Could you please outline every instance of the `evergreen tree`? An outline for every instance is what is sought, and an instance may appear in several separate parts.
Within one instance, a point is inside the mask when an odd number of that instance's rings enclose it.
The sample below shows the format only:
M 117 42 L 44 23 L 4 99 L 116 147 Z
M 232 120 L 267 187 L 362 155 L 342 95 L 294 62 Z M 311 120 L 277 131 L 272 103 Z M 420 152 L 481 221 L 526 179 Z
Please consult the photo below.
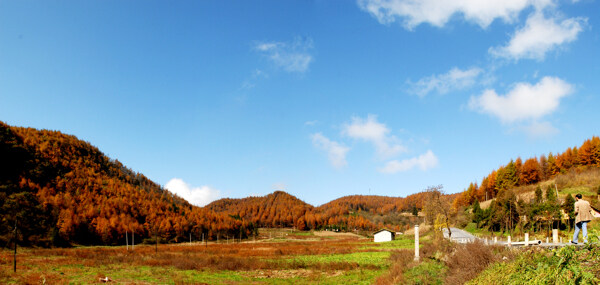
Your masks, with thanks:
M 566 197 L 562 207 L 564 211 L 569 217 L 569 228 L 571 225 L 571 220 L 575 218 L 574 207 L 575 200 L 570 193 Z
M 546 198 L 547 202 L 554 203 L 556 203 L 557 199 L 556 193 L 554 187 L 550 186 L 548 186 L 546 190 Z
M 538 185 L 535 190 L 535 203 L 537 204 L 541 204 L 543 201 L 543 192 L 541 186 Z
M 477 227 L 479 227 L 480 222 L 482 221 L 484 217 L 484 213 L 480 206 L 480 205 L 478 200 L 475 200 L 472 207 L 473 207 L 473 222 L 477 223 Z

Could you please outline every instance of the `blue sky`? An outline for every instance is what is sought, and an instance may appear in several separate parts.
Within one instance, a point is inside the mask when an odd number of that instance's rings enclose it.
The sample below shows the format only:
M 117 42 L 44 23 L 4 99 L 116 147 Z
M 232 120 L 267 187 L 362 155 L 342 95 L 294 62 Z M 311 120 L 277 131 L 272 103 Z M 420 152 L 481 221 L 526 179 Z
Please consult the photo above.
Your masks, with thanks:
M 315 206 L 346 195 L 361 194 L 405 196 L 442 183 L 447 193 L 462 191 L 471 182 L 478 182 L 494 169 L 515 157 L 529 158 L 579 145 L 586 139 L 599 134 L 600 46 L 599 1 L 517 0 L 466 0 L 259 1 L 0 1 L 0 120 L 12 125 L 59 130 L 90 142 L 110 156 L 200 206 L 219 198 L 267 194 L 280 188 Z

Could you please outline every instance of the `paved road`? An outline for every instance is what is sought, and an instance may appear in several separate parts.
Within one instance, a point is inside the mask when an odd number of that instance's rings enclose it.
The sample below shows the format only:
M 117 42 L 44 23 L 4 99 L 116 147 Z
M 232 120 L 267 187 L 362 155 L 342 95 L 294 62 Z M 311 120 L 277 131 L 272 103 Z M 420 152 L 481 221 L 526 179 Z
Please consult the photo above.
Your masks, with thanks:
M 467 232 L 461 229 L 450 227 L 451 233 L 451 237 L 452 241 L 455 241 L 461 243 L 473 242 L 478 239 L 478 238 Z M 443 228 L 443 234 L 445 238 L 448 238 L 448 232 L 447 228 Z
M 484 242 L 484 239 L 478 238 L 467 232 L 461 229 L 451 227 L 451 240 L 460 243 L 475 242 L 473 241 L 478 240 Z M 536 245 L 542 247 L 554 248 L 568 246 L 573 244 L 565 243 L 560 243 L 556 244 L 552 243 L 546 243 L 542 242 L 542 243 Z M 443 234 L 445 238 L 448 238 L 448 231 L 445 227 L 443 230 Z M 500 240 L 496 243 L 499 245 L 507 245 L 507 241 L 500 241 Z M 574 246 L 582 247 L 585 245 L 582 243 L 578 243 L 580 244 Z M 494 242 L 491 240 L 487 241 L 491 244 Z M 522 245 L 518 245 L 516 244 L 512 246 L 524 246 Z M 534 244 L 530 244 L 531 247 Z

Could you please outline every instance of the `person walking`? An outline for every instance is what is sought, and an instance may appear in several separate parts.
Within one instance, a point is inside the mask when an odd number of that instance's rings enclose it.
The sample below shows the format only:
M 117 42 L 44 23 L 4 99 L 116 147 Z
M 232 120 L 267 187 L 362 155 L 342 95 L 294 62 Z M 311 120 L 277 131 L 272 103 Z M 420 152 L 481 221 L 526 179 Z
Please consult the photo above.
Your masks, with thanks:
M 574 211 L 576 215 L 575 226 L 575 231 L 573 237 L 572 244 L 578 244 L 578 236 L 580 231 L 582 230 L 583 237 L 584 239 L 584 243 L 587 243 L 587 223 L 592 220 L 593 216 L 592 215 L 592 210 L 589 202 L 582 199 L 582 194 L 576 194 L 575 198 L 576 202 L 574 203 L 575 207 Z

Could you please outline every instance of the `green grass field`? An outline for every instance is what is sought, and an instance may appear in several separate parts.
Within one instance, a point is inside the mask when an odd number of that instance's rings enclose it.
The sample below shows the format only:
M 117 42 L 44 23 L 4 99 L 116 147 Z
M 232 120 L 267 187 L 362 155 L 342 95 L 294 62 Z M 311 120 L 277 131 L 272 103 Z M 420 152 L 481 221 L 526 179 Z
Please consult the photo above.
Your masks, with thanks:
M 220 284 L 372 284 L 376 278 L 388 270 L 391 264 L 390 257 L 391 252 L 407 247 L 413 242 L 408 239 L 400 239 L 389 243 L 374 244 L 371 240 L 345 236 L 336 237 L 326 236 L 317 238 L 311 232 L 297 232 L 286 235 L 272 230 L 269 234 L 274 238 L 257 242 L 230 243 L 226 244 L 194 244 L 160 245 L 156 255 L 154 246 L 137 246 L 135 251 L 127 251 L 125 247 L 83 247 L 63 249 L 19 249 L 17 257 L 18 265 L 16 274 L 12 270 L 12 251 L 4 249 L 0 252 L 0 284 L 92 284 L 99 283 L 99 279 L 107 277 L 114 282 L 120 284 L 176 284 L 189 283 Z
M 593 196 L 597 195 L 595 191 L 594 191 L 588 187 L 584 186 L 576 186 L 578 187 L 573 187 L 561 189 L 558 193 L 563 194 L 566 196 L 568 194 L 572 194 L 570 195 L 574 196 L 579 193 L 583 195 L 584 196 Z

